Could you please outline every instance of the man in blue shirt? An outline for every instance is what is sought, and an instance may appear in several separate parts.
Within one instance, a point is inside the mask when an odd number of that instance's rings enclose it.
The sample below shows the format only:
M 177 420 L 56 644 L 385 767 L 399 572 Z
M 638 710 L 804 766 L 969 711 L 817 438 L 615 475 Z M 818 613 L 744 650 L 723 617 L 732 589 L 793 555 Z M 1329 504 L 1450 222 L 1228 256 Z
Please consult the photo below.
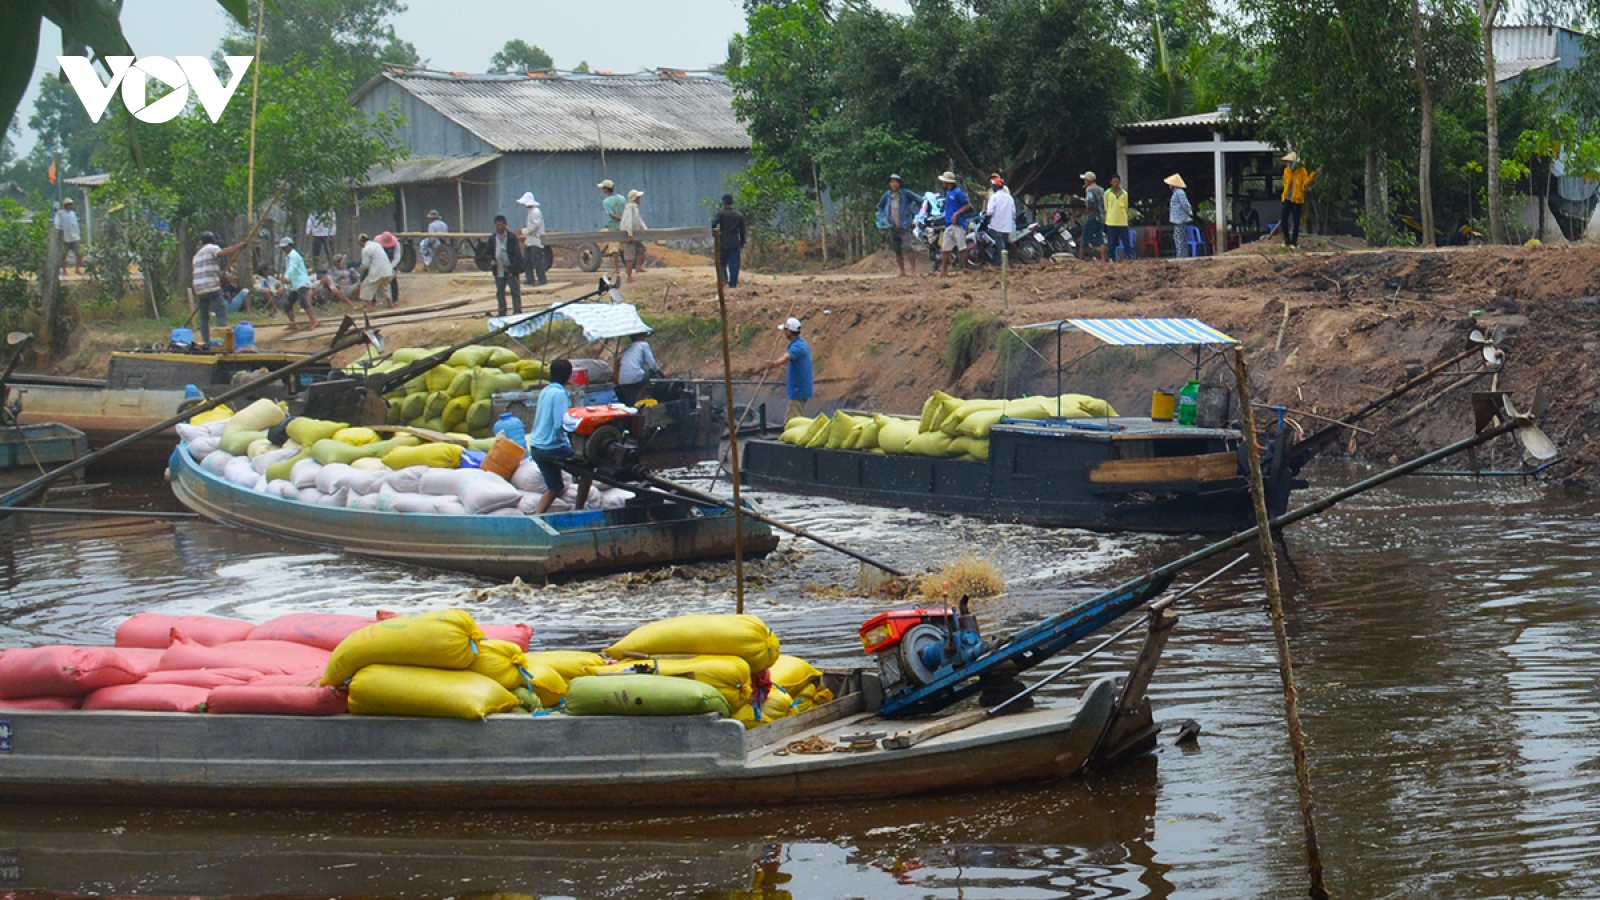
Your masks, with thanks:
M 787 364 L 787 405 L 785 422 L 803 414 L 807 402 L 814 394 L 812 356 L 810 346 L 801 336 L 801 323 L 799 319 L 791 316 L 780 327 L 790 341 L 784 354 L 766 364 L 765 369 Z
M 280 247 L 285 253 L 284 276 L 286 287 L 281 303 L 287 315 L 290 330 L 298 330 L 294 310 L 297 305 L 306 312 L 311 328 L 319 327 L 319 322 L 312 311 L 309 299 L 312 282 L 304 260 L 295 247 L 293 239 L 286 236 L 280 240 Z
M 941 241 L 941 276 L 949 276 L 953 253 L 959 253 L 960 271 L 964 271 L 967 266 L 969 251 L 966 228 L 971 218 L 972 209 L 966 194 L 957 184 L 956 177 L 952 171 L 947 171 L 938 178 L 945 188 L 943 199 L 945 227 Z
M 572 374 L 572 366 L 569 360 L 561 358 L 551 362 L 549 375 L 550 383 L 541 391 L 528 439 L 531 457 L 539 469 L 546 488 L 536 507 L 536 514 L 544 514 L 565 489 L 565 473 L 559 462 L 573 458 L 574 453 L 565 422 L 571 402 L 566 386 Z M 579 478 L 575 510 L 585 508 L 592 482 L 591 478 Z

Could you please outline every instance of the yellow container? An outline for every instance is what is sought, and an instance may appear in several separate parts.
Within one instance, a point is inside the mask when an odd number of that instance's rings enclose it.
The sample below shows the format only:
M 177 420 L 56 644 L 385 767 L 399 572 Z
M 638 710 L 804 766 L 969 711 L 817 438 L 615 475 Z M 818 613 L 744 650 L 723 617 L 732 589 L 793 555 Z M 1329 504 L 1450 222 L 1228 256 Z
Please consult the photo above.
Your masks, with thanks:
M 1174 394 L 1156 389 L 1152 394 L 1151 409 L 1151 419 L 1159 421 L 1170 421 L 1174 418 L 1176 405 L 1176 398 Z

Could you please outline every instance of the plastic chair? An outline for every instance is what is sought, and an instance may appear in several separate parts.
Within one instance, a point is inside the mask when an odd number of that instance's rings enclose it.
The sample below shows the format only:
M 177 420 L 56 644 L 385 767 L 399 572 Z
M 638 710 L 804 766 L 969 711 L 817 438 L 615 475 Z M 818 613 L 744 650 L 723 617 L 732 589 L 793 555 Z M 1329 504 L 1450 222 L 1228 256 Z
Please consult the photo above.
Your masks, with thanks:
M 1139 257 L 1148 256 L 1157 259 L 1160 255 L 1160 229 L 1153 227 L 1148 227 L 1143 230 L 1141 242 L 1138 251 Z
M 1185 226 L 1186 240 L 1191 258 L 1207 255 L 1207 246 L 1199 227 L 1192 225 Z
M 1122 227 L 1126 240 L 1118 240 L 1113 251 L 1113 260 L 1117 261 L 1137 258 L 1137 253 L 1134 248 L 1134 234 L 1132 228 Z

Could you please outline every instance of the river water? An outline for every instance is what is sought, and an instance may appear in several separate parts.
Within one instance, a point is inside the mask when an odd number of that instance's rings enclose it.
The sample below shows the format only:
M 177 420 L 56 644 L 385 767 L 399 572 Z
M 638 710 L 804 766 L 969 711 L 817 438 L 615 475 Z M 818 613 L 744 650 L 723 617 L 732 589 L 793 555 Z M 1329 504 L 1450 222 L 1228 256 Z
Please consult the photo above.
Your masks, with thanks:
M 1196 746 L 1171 746 L 1130 767 L 1027 789 L 880 803 L 703 813 L 521 815 L 467 811 L 445 815 L 32 809 L 0 813 L 0 887 L 100 895 L 461 897 L 499 893 L 585 898 L 788 896 L 811 898 L 1304 897 L 1304 852 L 1273 643 L 1258 576 L 1244 565 L 1189 598 L 1150 693 L 1160 722 L 1194 719 L 1204 729 Z M 1530 485 L 1415 478 L 1369 494 L 1291 529 L 1288 610 L 1329 883 L 1341 898 L 1600 896 L 1600 690 L 1600 626 L 1593 587 L 1600 504 L 1552 497 Z M 118 620 L 140 609 L 264 618 L 290 610 L 355 611 L 463 605 L 481 618 L 533 623 L 537 646 L 599 647 L 640 621 L 667 614 L 731 609 L 731 567 L 699 566 L 514 592 L 458 576 L 383 566 L 298 544 L 200 522 L 91 524 L 33 517 L 0 530 L 0 645 L 108 641 Z M 979 609 L 991 634 L 1014 628 L 1198 546 L 1199 540 L 1047 531 L 764 493 L 766 509 L 893 563 L 916 569 L 968 552 L 996 561 L 1009 590 Z M 886 603 L 852 596 L 859 567 L 827 551 L 787 541 L 775 558 L 752 567 L 749 610 L 765 617 L 789 650 L 817 662 L 861 662 L 855 628 Z M 160 483 L 119 482 L 100 506 L 174 508 Z M 1323 468 L 1298 503 L 1335 488 L 1360 473 Z M 1138 646 L 1134 638 L 1085 671 L 1085 678 L 1126 665 Z M 1071 680 L 1046 696 L 1063 703 L 1087 682 Z

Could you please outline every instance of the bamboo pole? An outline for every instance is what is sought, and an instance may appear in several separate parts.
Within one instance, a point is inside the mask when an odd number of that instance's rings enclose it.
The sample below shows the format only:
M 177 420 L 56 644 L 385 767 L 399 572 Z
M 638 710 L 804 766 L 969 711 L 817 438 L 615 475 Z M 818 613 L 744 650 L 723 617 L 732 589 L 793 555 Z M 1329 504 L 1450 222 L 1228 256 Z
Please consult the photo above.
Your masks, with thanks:
M 741 498 L 741 480 L 731 368 L 731 355 L 724 275 L 722 265 L 716 267 L 721 334 L 723 373 L 733 500 L 736 589 L 736 612 L 743 614 L 745 606 L 744 548 L 743 533 L 743 510 Z M 714 247 L 720 248 L 721 227 L 713 228 Z
M 261 47 L 264 27 L 264 18 L 265 0 L 257 0 L 257 15 L 252 91 L 250 128 L 247 171 L 247 216 L 254 216 L 254 170 L 256 139 L 257 107 L 258 103 Z
M 1239 397 L 1241 428 L 1248 457 L 1252 498 L 1257 525 L 1256 533 L 1283 689 L 1284 704 L 1306 844 L 1308 871 L 1310 881 L 1309 896 L 1315 900 L 1327 900 L 1331 897 L 1326 886 L 1316 827 L 1310 768 L 1303 729 L 1298 710 L 1298 696 L 1287 633 L 1270 519 L 1266 506 L 1260 451 L 1256 438 L 1254 410 L 1250 400 L 1247 365 L 1242 347 L 1235 345 L 1234 369 Z

